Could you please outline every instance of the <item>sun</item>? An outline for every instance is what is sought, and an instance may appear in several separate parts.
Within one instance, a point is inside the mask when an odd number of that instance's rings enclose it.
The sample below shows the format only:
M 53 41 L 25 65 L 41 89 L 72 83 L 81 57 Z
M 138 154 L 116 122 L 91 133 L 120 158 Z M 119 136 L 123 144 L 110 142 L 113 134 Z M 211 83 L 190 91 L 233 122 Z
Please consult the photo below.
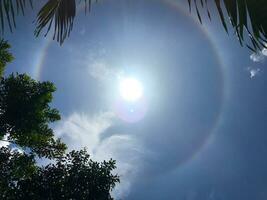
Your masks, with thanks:
M 120 81 L 119 86 L 119 90 L 121 97 L 125 100 L 130 102 L 134 102 L 140 99 L 143 95 L 143 87 L 141 83 L 141 82 L 134 78 L 124 78 Z

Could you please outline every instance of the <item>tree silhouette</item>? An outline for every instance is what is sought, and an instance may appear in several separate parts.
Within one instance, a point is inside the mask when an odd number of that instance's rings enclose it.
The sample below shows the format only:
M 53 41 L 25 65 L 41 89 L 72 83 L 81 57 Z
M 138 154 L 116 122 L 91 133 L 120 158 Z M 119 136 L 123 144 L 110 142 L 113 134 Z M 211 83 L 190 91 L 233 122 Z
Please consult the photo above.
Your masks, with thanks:
M 1 199 L 10 200 L 32 199 L 45 200 L 64 200 L 68 199 L 79 200 L 85 199 L 92 200 L 112 200 L 110 192 L 119 181 L 119 177 L 111 173 L 114 168 L 115 170 L 115 160 L 105 161 L 101 163 L 92 161 L 86 151 L 87 150 L 72 151 L 59 159 L 56 159 L 54 164 L 50 164 L 44 167 L 36 166 L 33 155 L 22 154 L 17 152 L 13 152 L 7 148 L 0 148 L 0 195 Z
M 28 155 L 25 153 L 20 153 L 17 151 L 11 151 L 11 149 L 6 147 L 1 147 L 0 150 L 0 198 L 3 199 L 14 199 L 16 195 L 15 191 L 16 185 L 17 187 L 16 183 L 20 180 L 26 179 L 31 177 L 33 174 L 37 172 L 37 168 L 35 164 L 34 156 L 32 155 Z

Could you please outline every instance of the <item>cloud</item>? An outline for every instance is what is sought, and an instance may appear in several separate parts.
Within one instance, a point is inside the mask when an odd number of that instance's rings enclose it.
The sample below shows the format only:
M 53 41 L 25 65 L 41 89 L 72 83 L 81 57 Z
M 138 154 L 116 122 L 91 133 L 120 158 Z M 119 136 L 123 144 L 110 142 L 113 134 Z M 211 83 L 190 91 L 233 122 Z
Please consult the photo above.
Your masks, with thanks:
M 16 152 L 23 153 L 24 151 L 21 147 L 15 144 L 8 142 L 7 143 L 9 135 L 9 134 L 8 134 L 4 136 L 2 140 L 0 140 L 0 148 L 2 147 L 6 147 L 10 148 L 12 152 Z
M 140 155 L 142 154 L 143 150 L 137 139 L 134 136 L 123 133 L 118 133 L 114 132 L 107 137 L 102 137 L 105 132 L 109 131 L 111 127 L 115 125 L 116 118 L 112 112 L 103 112 L 92 116 L 86 115 L 88 114 L 75 113 L 62 120 L 55 129 L 56 135 L 62 138 L 64 142 L 68 145 L 70 149 L 78 149 L 86 147 L 92 158 L 97 161 L 109 160 L 111 158 L 115 159 L 117 163 L 117 168 L 115 172 L 121 176 L 121 182 L 115 189 L 113 193 L 116 198 L 125 198 L 129 192 L 132 183 L 140 166 Z
M 112 68 L 107 66 L 104 61 L 94 61 L 89 65 L 88 69 L 90 76 L 97 80 L 101 82 L 109 81 L 113 80 L 119 76 L 120 72 Z
M 250 68 L 247 68 L 248 73 L 249 71 L 250 77 L 252 79 L 259 75 L 261 71 L 261 69 L 259 68 L 254 68 L 248 67 Z
M 109 112 L 105 112 L 107 113 L 101 113 L 97 115 L 93 116 L 87 116 L 86 114 L 82 114 L 74 113 L 70 116 L 65 119 L 63 119 L 61 123 L 55 128 L 55 131 L 57 135 L 66 139 L 67 139 L 67 142 L 72 142 L 68 145 L 73 149 L 80 149 L 81 146 L 85 146 L 88 147 L 88 150 L 90 154 L 92 154 L 94 150 L 95 147 L 99 145 L 100 141 L 100 137 L 99 136 L 107 129 L 112 125 L 112 122 L 113 114 Z
M 82 65 L 86 67 L 90 76 L 100 83 L 107 83 L 113 82 L 113 81 L 118 79 L 124 73 L 122 69 L 115 66 L 111 64 L 113 62 L 108 62 L 107 59 L 107 53 L 106 49 L 102 47 L 98 47 L 96 51 L 93 52 L 89 51 L 88 54 L 85 59 L 82 59 Z
M 267 56 L 267 49 L 265 48 L 264 47 L 261 51 L 254 53 L 250 55 L 250 59 L 254 62 L 262 62 L 264 61 L 266 56 Z
M 1 141 L 0 139 L 0 149 L 2 147 L 6 147 L 10 145 L 10 143 L 5 141 L 9 140 L 8 139 L 8 135 L 5 135 L 2 139 Z
M 9 143 L 4 141 L 0 141 L 0 148 L 2 147 L 6 147 L 10 144 Z
M 250 55 L 250 59 L 254 62 L 262 62 L 264 59 L 264 55 L 260 52 L 256 52 L 258 53 L 254 53 Z

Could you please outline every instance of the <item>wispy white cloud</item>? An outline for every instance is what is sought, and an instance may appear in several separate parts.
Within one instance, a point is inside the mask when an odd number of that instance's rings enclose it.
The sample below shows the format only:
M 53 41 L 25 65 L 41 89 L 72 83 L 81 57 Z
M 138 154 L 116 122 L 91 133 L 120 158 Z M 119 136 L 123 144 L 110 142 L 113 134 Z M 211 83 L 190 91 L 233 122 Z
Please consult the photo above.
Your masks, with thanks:
M 254 53 L 250 55 L 250 59 L 254 62 L 262 62 L 264 59 L 264 55 L 260 52 L 256 52 L 258 53 Z
M 250 59 L 254 62 L 263 62 L 265 59 L 267 55 L 267 49 L 265 48 L 264 47 L 261 51 L 253 53 L 250 55 Z
M 70 148 L 75 149 L 80 149 L 81 146 L 86 146 L 90 154 L 92 154 L 95 148 L 99 145 L 100 141 L 100 135 L 112 125 L 112 120 L 114 116 L 112 112 L 105 112 L 97 115 L 91 116 L 85 115 L 87 114 L 74 113 L 68 117 L 62 120 L 59 124 L 55 129 L 57 136 L 62 137 L 66 139 Z
M 263 63 L 265 60 L 267 56 L 267 48 L 263 48 L 262 50 L 251 54 L 250 57 L 250 59 L 254 62 L 259 63 L 257 62 Z M 250 78 L 252 79 L 259 75 L 262 71 L 261 68 L 257 67 L 248 67 L 247 70 L 249 73 Z
M 265 48 L 264 47 L 262 51 L 261 51 L 264 56 L 267 56 L 267 49 Z
M 58 125 L 55 129 L 56 135 L 62 138 L 66 143 L 70 149 L 79 149 L 85 146 L 93 159 L 98 161 L 109 160 L 111 157 L 117 161 L 117 169 L 114 173 L 120 174 L 121 178 L 121 183 L 115 188 L 114 192 L 114 196 L 118 198 L 124 198 L 128 193 L 135 176 L 138 170 L 140 164 L 139 160 L 141 155 L 143 151 L 141 146 L 135 137 L 128 135 L 124 133 L 112 133 L 107 137 L 103 137 L 104 133 L 110 130 L 110 128 L 115 125 L 116 118 L 112 112 L 103 112 L 96 115 L 91 116 L 84 114 L 75 113 L 64 119 Z
M 115 79 L 119 76 L 121 72 L 115 69 L 110 67 L 103 61 L 96 60 L 96 61 L 91 62 L 88 67 L 88 69 L 90 76 L 101 82 L 106 81 L 110 81 Z

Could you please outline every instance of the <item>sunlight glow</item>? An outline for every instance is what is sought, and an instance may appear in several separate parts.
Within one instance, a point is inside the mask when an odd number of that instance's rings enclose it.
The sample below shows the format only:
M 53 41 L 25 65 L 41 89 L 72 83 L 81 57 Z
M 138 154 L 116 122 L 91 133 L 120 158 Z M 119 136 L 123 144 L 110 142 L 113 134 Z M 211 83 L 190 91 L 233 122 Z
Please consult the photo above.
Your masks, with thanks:
M 143 93 L 143 88 L 141 83 L 137 80 L 133 78 L 125 78 L 120 81 L 119 88 L 120 94 L 124 100 L 132 102 L 136 101 L 142 97 Z

